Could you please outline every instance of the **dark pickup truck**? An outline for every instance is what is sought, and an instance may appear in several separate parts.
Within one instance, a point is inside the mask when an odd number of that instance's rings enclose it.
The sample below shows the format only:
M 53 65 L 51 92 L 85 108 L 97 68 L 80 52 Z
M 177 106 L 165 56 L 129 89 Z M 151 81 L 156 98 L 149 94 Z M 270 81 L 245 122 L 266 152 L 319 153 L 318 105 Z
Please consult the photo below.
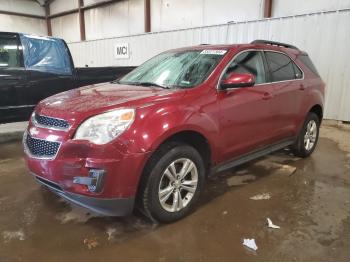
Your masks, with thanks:
M 28 120 L 36 104 L 41 100 L 54 94 L 82 86 L 86 85 L 112 81 L 124 75 L 135 67 L 95 67 L 75 68 L 69 49 L 64 40 L 58 38 L 29 35 L 18 33 L 0 32 L 0 123 Z

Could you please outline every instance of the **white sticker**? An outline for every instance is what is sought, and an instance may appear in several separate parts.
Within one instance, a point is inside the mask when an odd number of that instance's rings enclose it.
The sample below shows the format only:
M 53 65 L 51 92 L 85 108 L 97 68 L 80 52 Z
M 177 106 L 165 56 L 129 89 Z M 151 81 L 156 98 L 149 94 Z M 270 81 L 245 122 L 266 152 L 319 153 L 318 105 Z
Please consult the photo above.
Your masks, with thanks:
M 204 50 L 199 54 L 203 54 L 218 55 L 223 55 L 228 51 L 226 50 Z

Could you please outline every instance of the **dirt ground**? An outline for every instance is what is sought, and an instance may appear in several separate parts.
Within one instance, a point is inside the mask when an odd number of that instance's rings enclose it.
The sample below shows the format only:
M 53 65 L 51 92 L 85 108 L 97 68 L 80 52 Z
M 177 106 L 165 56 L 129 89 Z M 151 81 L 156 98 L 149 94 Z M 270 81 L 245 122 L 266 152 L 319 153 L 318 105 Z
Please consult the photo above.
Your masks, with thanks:
M 0 145 L 0 262 L 11 261 L 169 261 L 344 261 L 350 261 L 350 131 L 324 126 L 321 131 L 321 136 L 318 147 L 309 159 L 300 159 L 292 156 L 285 150 L 212 177 L 207 182 L 206 189 L 196 210 L 191 215 L 176 223 L 167 225 L 155 225 L 138 215 L 125 218 L 109 218 L 99 217 L 84 210 L 69 204 L 37 184 L 27 171 L 24 165 L 22 149 L 19 141 Z M 241 245 L 244 238 L 254 238 L 258 247 L 258 251 L 253 251 Z M 271 219 L 280 229 L 267 228 L 267 218 Z

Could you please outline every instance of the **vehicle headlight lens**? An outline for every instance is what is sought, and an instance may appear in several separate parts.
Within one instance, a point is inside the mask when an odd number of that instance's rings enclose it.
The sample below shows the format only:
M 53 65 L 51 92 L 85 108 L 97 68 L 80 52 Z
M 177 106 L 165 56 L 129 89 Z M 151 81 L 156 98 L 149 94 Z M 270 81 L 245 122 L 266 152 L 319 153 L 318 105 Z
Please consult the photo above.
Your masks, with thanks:
M 97 115 L 90 118 L 84 121 L 79 127 L 75 135 L 74 139 L 79 140 L 87 140 L 95 144 L 105 144 L 109 142 L 114 139 L 129 127 L 134 120 L 135 114 L 135 109 L 119 109 Z

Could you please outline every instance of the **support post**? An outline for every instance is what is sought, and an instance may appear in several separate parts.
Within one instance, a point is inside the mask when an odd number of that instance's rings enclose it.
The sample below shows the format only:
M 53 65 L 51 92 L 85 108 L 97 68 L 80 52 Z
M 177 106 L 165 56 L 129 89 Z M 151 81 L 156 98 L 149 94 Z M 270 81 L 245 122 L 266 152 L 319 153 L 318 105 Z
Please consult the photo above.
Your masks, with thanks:
M 149 0 L 143 0 L 145 1 L 144 10 L 144 16 L 145 22 L 144 20 L 145 28 L 145 32 L 151 32 L 151 1 Z
M 84 0 L 78 0 L 79 4 L 78 6 L 79 16 L 80 32 L 80 37 L 81 41 L 85 41 L 86 40 L 85 29 L 85 24 L 84 11 L 83 6 L 84 8 Z
M 47 4 L 45 6 L 45 17 L 47 28 L 47 32 L 48 36 L 52 36 L 51 18 L 50 17 L 50 6 L 51 5 Z
M 270 18 L 272 15 L 272 10 L 273 0 L 264 0 L 264 18 Z

